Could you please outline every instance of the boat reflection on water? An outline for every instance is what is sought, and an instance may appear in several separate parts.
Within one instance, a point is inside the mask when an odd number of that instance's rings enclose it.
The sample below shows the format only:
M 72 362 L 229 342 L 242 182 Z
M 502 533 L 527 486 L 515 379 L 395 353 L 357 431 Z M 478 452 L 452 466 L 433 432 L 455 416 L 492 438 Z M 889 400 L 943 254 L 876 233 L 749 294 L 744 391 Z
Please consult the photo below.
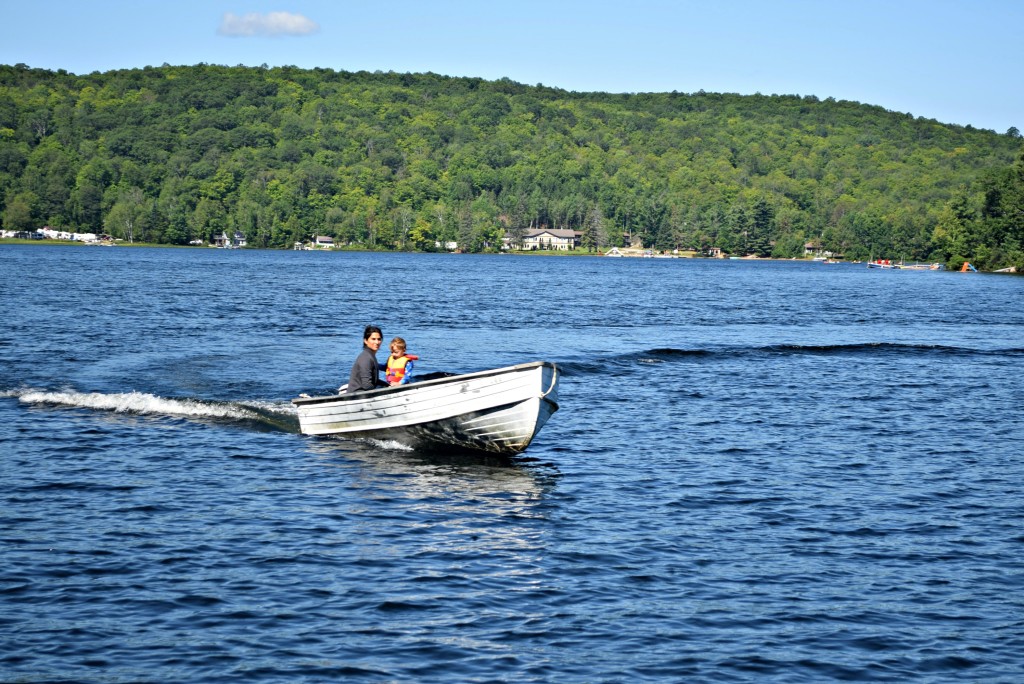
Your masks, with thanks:
M 407 502 L 418 500 L 429 506 L 472 505 L 494 510 L 495 514 L 502 515 L 528 508 L 554 489 L 561 475 L 555 464 L 524 457 L 442 448 L 411 449 L 395 442 L 370 439 L 336 439 L 328 438 L 308 441 L 306 451 L 311 455 L 310 466 L 318 470 L 318 475 L 307 478 L 307 486 L 315 488 L 341 486 L 348 492 L 350 482 L 360 481 L 360 489 L 369 491 L 368 497 L 377 500 L 401 499 Z

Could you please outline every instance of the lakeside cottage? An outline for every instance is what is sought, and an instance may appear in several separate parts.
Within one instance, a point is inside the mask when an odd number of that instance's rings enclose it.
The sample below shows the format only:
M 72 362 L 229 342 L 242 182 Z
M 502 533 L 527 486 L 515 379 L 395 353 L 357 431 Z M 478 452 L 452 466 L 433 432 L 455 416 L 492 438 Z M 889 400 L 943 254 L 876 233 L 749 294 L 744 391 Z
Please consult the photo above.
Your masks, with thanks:
M 246 237 L 240 232 L 236 230 L 230 238 L 225 231 L 214 237 L 214 243 L 217 248 L 241 248 L 246 246 Z
M 293 246 L 294 250 L 333 250 L 336 244 L 334 237 L 329 236 L 319 235 L 313 235 L 312 239 L 308 242 L 300 241 L 296 241 Z
M 535 229 L 525 232 L 520 249 L 524 251 L 542 250 L 553 251 L 571 251 L 579 248 L 582 232 L 568 229 Z M 510 238 L 506 236 L 505 243 L 510 243 Z

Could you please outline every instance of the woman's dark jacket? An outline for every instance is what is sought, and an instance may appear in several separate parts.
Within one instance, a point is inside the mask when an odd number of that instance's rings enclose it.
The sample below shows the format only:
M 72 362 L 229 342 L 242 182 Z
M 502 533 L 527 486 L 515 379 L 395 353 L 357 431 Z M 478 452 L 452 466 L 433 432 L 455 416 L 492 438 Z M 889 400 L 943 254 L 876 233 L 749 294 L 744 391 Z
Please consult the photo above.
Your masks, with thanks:
M 380 386 L 387 386 L 380 379 L 379 365 L 374 352 L 364 345 L 362 351 L 357 358 L 352 367 L 346 392 L 352 392 L 370 390 Z

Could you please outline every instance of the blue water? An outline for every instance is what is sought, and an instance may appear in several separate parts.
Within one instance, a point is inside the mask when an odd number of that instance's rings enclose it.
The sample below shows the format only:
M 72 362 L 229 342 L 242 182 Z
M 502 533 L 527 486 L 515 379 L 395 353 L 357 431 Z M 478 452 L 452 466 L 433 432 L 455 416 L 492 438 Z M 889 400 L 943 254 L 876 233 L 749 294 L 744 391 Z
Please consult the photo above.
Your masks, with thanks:
M 7 682 L 443 681 L 590 682 L 1023 681 L 1024 661 L 1024 278 L 976 274 L 884 271 L 813 263 L 0 246 L 0 680 Z M 406 338 L 421 371 L 465 372 L 542 359 L 560 364 L 560 408 L 522 458 L 502 459 L 407 451 L 395 444 L 299 436 L 291 396 L 328 391 L 345 380 L 367 322 Z

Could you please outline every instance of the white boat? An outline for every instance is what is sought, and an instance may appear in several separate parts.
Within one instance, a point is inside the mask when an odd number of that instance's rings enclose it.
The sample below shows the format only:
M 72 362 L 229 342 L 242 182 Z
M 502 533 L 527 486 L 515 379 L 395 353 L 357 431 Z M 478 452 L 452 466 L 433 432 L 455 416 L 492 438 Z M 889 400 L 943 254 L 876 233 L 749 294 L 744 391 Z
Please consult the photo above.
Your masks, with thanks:
M 517 454 L 524 450 L 558 407 L 557 398 L 558 368 L 550 362 L 534 362 L 502 368 L 427 380 L 373 390 L 318 397 L 300 397 L 292 400 L 298 411 L 301 433 L 311 435 L 327 435 L 395 441 L 410 447 L 452 446 L 501 454 Z
M 895 267 L 902 270 L 922 270 L 933 271 L 944 270 L 944 265 L 938 262 L 934 263 L 918 263 L 906 264 L 902 262 Z

